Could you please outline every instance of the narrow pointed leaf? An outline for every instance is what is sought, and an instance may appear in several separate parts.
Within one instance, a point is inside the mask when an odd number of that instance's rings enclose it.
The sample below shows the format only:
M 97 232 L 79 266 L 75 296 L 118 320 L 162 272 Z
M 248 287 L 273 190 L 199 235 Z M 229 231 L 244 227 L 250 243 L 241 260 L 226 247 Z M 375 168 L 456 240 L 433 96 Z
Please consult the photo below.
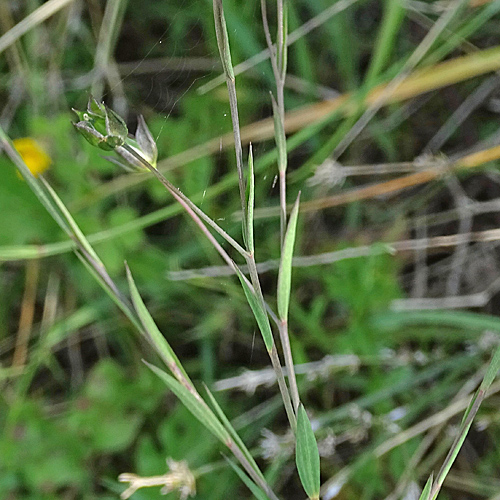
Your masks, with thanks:
M 434 499 L 436 498 L 442 485 L 452 466 L 466 438 L 475 417 L 484 398 L 487 390 L 497 375 L 500 367 L 500 346 L 498 346 L 487 369 L 486 373 L 480 386 L 472 398 L 464 414 L 458 434 L 453 443 L 436 478 L 435 486 L 434 486 L 431 498 Z
M 437 474 L 435 483 L 433 486 L 430 498 L 435 500 L 444 481 L 455 461 L 466 438 L 480 405 L 482 398 L 478 399 L 478 396 L 481 390 L 478 390 L 473 397 L 471 402 L 465 412 L 458 434 L 454 440 L 450 449 L 438 474 Z
M 162 370 L 146 362 L 144 363 L 157 375 L 162 379 L 167 386 L 179 399 L 190 412 L 217 438 L 226 445 L 231 440 L 229 435 L 215 415 L 201 398 L 200 395 L 196 396 L 174 378 Z
M 269 498 L 251 479 L 234 461 L 225 456 L 224 457 L 225 459 L 236 473 L 242 481 L 248 488 L 255 497 L 259 500 L 269 500 Z
M 320 459 L 316 439 L 310 422 L 306 412 L 302 404 L 298 407 L 297 420 L 296 465 L 303 488 L 311 500 L 318 500 L 320 489 Z
M 256 473 L 260 476 L 263 481 L 266 481 L 263 475 L 250 452 L 239 436 L 221 408 L 214 396 L 205 384 L 205 388 L 208 395 L 211 403 L 217 414 L 219 419 L 231 436 L 236 444 L 240 449 L 254 469 Z
M 288 313 L 290 298 L 291 282 L 292 262 L 298 216 L 299 211 L 300 193 L 299 193 L 291 213 L 287 230 L 285 236 L 283 245 L 280 265 L 278 277 L 277 298 L 278 312 L 279 316 L 282 321 L 286 321 L 288 317 Z
M 236 271 L 239 278 L 248 302 L 251 308 L 258 325 L 267 350 L 270 352 L 273 346 L 274 341 L 270 324 L 269 319 L 264 307 L 253 291 L 246 282 L 244 277 L 240 270 L 236 267 Z
M 175 377 L 179 380 L 179 372 L 189 382 L 191 382 L 188 376 L 178 358 L 168 342 L 158 328 L 154 320 L 147 309 L 140 295 L 135 283 L 128 265 L 126 265 L 126 269 L 128 282 L 133 304 L 142 325 L 147 335 L 148 340 L 155 349 L 159 355 L 164 361 Z
M 419 498 L 419 500 L 430 500 L 430 496 L 432 487 L 433 479 L 433 475 L 431 474 Z
M 75 250 L 76 255 L 89 272 L 113 301 L 139 331 L 141 330 L 141 326 L 134 312 L 129 304 L 123 300 L 121 296 L 117 295 L 114 288 L 110 286 L 109 282 L 103 278 L 103 277 L 79 251 Z
M 489 365 L 486 373 L 480 386 L 480 390 L 486 391 L 490 386 L 493 382 L 499 372 L 500 368 L 500 345 L 496 350 Z
M 43 178 L 39 179 L 64 217 L 66 222 L 72 230 L 73 236 L 77 239 L 80 244 L 99 265 L 104 269 L 104 265 L 73 218 L 71 214 L 57 194 L 47 181 Z

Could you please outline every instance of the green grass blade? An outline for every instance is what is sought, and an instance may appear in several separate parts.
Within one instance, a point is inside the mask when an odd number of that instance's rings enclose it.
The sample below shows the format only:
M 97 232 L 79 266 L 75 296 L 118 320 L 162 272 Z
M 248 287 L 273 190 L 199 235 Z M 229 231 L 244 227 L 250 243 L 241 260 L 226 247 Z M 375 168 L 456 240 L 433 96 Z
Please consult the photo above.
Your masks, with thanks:
M 235 462 L 228 458 L 229 457 L 224 456 L 225 459 L 241 480 L 248 488 L 255 497 L 259 500 L 268 500 L 269 498 L 244 472 Z
M 393 312 L 386 312 L 378 314 L 373 317 L 373 322 L 377 328 L 386 329 L 398 329 L 406 326 L 419 325 L 425 326 L 426 325 L 456 327 L 461 329 L 480 330 L 493 330 L 500 333 L 500 318 L 484 314 L 478 313 L 459 311 L 442 311 L 415 311 Z
M 466 438 L 474 419 L 485 396 L 488 389 L 497 375 L 500 368 L 500 346 L 498 346 L 487 369 L 481 385 L 474 395 L 465 412 L 460 427 L 459 432 L 453 443 L 447 456 L 436 478 L 436 482 L 432 489 L 430 497 L 433 500 L 438 496 L 440 489 L 454 462 Z
M 437 497 L 443 483 L 460 451 L 461 448 L 466 438 L 473 421 L 473 419 L 479 408 L 480 402 L 477 397 L 478 393 L 476 393 L 465 413 L 467 417 L 463 422 L 459 431 L 459 433 L 452 446 L 437 477 L 429 498 L 433 500 Z
M 89 272 L 101 286 L 107 294 L 125 315 L 138 330 L 141 331 L 141 326 L 136 316 L 128 303 L 119 292 L 114 284 L 107 275 L 98 271 L 85 256 L 78 251 L 74 252 Z
M 177 379 L 179 380 L 179 372 L 187 381 L 191 382 L 181 363 L 168 342 L 158 328 L 154 320 L 147 309 L 140 295 L 128 265 L 126 265 L 126 269 L 128 282 L 133 304 L 142 325 L 146 333 L 148 340 L 160 356 Z
M 390 55 L 396 46 L 394 42 L 404 17 L 405 11 L 404 4 L 398 0 L 388 0 L 384 6 L 384 16 L 377 38 L 370 64 L 365 81 L 366 87 L 371 87 L 375 82 L 377 78 L 389 61 Z
M 318 500 L 320 489 L 320 459 L 316 439 L 310 422 L 306 412 L 302 404 L 298 407 L 297 420 L 297 431 L 296 460 L 297 468 L 302 485 L 310 500 Z
M 464 22 L 462 27 L 454 29 L 443 41 L 443 43 L 438 45 L 434 51 L 423 61 L 423 66 L 431 65 L 443 59 L 466 40 L 479 30 L 489 19 L 497 14 L 500 9 L 500 3 L 496 2 L 488 2 L 483 9 L 478 12 L 472 19 L 469 19 Z
M 239 436 L 223 411 L 215 398 L 209 389 L 205 384 L 205 388 L 208 395 L 211 403 L 217 414 L 219 419 L 231 436 L 235 442 L 247 459 L 254 469 L 256 473 L 260 476 L 263 481 L 265 481 L 264 476 L 260 470 L 253 457 Z
M 489 365 L 479 389 L 486 392 L 493 382 L 497 375 L 500 369 L 500 345 L 496 350 Z
M 38 7 L 8 31 L 0 37 L 0 54 L 2 53 L 15 42 L 25 34 L 65 7 L 74 0 L 49 0 Z
M 73 236 L 95 261 L 104 269 L 104 265 L 73 218 L 71 214 L 57 194 L 47 181 L 42 176 L 39 180 L 49 194 L 61 213 L 69 227 Z
M 257 297 L 254 292 L 249 286 L 240 270 L 236 268 L 237 274 L 243 288 L 245 295 L 254 315 L 260 330 L 267 350 L 270 353 L 274 344 L 274 340 L 268 316 L 261 301 Z
M 277 297 L 278 313 L 281 320 L 286 321 L 288 317 L 288 313 L 290 298 L 291 282 L 292 262 L 298 216 L 299 210 L 300 192 L 291 212 L 290 218 L 287 230 L 285 235 L 280 264 L 278 278 Z
M 145 363 L 167 386 L 179 399 L 192 414 L 198 420 L 216 437 L 226 446 L 230 440 L 229 434 L 220 422 L 215 415 L 201 398 L 200 395 L 196 396 L 174 378 L 162 370 L 146 362 Z
M 422 493 L 419 498 L 419 500 L 430 500 L 430 497 L 433 480 L 433 476 L 431 473 L 431 475 L 427 481 Z

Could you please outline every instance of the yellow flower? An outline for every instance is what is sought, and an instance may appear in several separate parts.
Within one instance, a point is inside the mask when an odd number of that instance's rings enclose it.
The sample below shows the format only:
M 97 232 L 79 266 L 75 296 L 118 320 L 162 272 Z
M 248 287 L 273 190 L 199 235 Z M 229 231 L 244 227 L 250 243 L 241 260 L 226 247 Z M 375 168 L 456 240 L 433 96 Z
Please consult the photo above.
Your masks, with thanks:
M 37 176 L 49 168 L 51 160 L 47 153 L 43 149 L 38 142 L 31 138 L 27 137 L 13 140 L 13 144 L 14 146 L 33 175 Z

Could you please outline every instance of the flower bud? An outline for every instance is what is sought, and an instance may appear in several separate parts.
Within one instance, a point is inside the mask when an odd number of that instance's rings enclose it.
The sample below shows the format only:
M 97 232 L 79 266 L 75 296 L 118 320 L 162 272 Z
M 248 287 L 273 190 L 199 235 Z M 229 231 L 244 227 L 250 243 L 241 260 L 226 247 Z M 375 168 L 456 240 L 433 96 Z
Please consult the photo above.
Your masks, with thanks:
M 144 157 L 151 165 L 155 167 L 156 165 L 158 153 L 156 143 L 148 127 L 147 126 L 143 116 L 139 114 L 138 120 L 138 124 L 136 132 L 135 139 Z

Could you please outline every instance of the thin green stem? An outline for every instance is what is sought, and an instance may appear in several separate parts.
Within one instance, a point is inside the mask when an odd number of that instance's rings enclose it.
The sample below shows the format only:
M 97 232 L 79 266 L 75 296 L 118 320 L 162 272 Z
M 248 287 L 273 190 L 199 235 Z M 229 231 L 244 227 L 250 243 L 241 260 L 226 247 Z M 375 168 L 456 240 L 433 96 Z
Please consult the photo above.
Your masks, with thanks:
M 296 428 L 296 419 L 289 391 L 284 376 L 280 360 L 276 348 L 274 341 L 272 348 L 268 353 L 275 373 L 285 409 L 291 427 L 294 433 Z M 268 310 L 260 285 L 255 259 L 253 254 L 247 258 L 247 265 L 250 276 L 250 280 L 257 297 L 264 307 Z M 279 320 L 275 315 L 271 315 L 272 318 L 279 327 Z
M 266 41 L 271 55 L 271 61 L 276 84 L 276 90 L 277 96 L 275 114 L 275 130 L 278 153 L 279 184 L 280 200 L 280 237 L 282 252 L 284 243 L 287 225 L 286 177 L 287 163 L 285 124 L 284 88 L 286 76 L 286 52 L 287 48 L 285 40 L 286 36 L 287 22 L 285 17 L 283 0 L 277 0 L 277 37 L 275 54 L 273 54 L 274 47 L 271 38 L 267 16 L 266 0 L 261 0 L 262 17 Z M 283 352 L 288 375 L 289 384 L 291 396 L 293 400 L 293 408 L 297 411 L 300 401 L 288 332 L 287 319 L 277 322 Z M 273 109 L 275 105 L 273 100 Z
M 287 211 L 286 188 L 286 171 L 279 171 L 279 179 L 280 201 L 280 238 L 281 246 L 283 246 L 286 231 L 287 219 Z
M 284 377 L 283 372 L 275 344 L 274 343 L 272 349 L 269 353 L 272 364 L 277 376 L 277 380 L 283 400 L 288 419 L 292 430 L 295 435 L 297 428 L 296 418 L 289 392 Z
M 299 395 L 294 366 L 289 337 L 288 327 L 288 323 L 285 319 L 278 322 L 279 327 L 280 339 L 282 344 L 285 360 L 290 388 L 290 391 L 295 411 L 297 411 L 300 403 L 300 399 Z
M 222 64 L 226 80 L 228 91 L 234 138 L 235 150 L 241 203 L 243 216 L 243 233 L 245 240 L 247 233 L 246 229 L 247 219 L 246 192 L 243 163 L 242 146 L 240 130 L 235 79 L 231 58 L 230 49 L 223 8 L 222 4 L 222 0 L 213 0 L 214 17 L 217 41 Z
M 176 200 L 180 203 L 210 241 L 229 266 L 236 272 L 237 266 L 209 231 L 191 207 L 190 201 L 177 189 L 159 172 L 134 150 L 127 147 L 126 149 L 136 158 L 144 164 L 164 185 Z M 296 429 L 296 421 L 291 401 L 275 346 L 269 354 L 275 371 L 285 407 L 292 429 Z M 248 283 L 261 302 L 265 309 L 268 309 L 261 290 L 254 257 L 247 254 L 247 263 L 249 267 L 252 280 Z

